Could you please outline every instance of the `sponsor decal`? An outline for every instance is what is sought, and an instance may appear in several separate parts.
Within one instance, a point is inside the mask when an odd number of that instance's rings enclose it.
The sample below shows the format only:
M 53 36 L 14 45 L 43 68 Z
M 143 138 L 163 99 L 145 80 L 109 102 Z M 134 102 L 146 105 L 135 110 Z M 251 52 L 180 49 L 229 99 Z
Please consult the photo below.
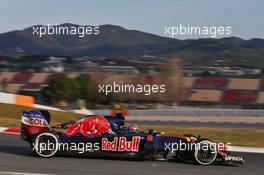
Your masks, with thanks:
M 109 141 L 108 138 L 102 138 L 102 150 L 105 151 L 131 151 L 138 152 L 139 148 L 140 138 L 140 136 L 133 136 L 131 141 L 128 141 L 126 137 L 114 137 L 113 141 Z
M 36 126 L 46 127 L 48 126 L 46 120 L 42 118 L 35 118 L 31 117 L 31 118 L 26 117 L 22 117 L 22 123 L 27 125 Z
M 108 141 L 108 139 L 106 138 L 102 138 L 102 150 L 107 151 L 116 151 L 117 149 L 117 145 L 118 137 L 114 137 L 114 140 L 112 141 Z
M 225 159 L 227 161 L 243 161 L 243 158 L 240 156 L 226 156 Z

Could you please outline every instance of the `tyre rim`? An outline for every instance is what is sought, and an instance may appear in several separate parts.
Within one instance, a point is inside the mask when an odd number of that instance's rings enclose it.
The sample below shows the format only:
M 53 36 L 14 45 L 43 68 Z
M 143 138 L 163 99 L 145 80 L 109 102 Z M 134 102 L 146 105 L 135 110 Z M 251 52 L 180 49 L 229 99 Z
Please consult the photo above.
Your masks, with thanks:
M 215 144 L 210 141 L 206 140 L 204 140 L 196 145 L 195 154 L 195 158 L 197 162 L 203 165 L 208 165 L 214 162 L 215 158 L 216 160 L 217 152 L 215 146 L 214 146 Z M 205 148 L 207 149 L 204 149 Z
M 53 134 L 49 133 L 42 133 L 37 137 L 35 141 L 35 145 L 34 148 L 37 154 L 42 157 L 50 157 L 54 155 L 57 151 L 58 149 L 58 139 Z

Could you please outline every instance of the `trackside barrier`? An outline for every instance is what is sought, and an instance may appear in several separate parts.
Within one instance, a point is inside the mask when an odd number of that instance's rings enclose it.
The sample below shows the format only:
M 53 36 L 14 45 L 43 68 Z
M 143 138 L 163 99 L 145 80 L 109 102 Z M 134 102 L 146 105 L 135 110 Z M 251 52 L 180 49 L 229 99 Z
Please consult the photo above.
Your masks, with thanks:
M 35 102 L 35 101 L 34 97 L 21 95 L 15 95 L 15 103 L 16 105 L 20 105 L 24 106 L 33 107 L 33 106 Z
M 0 103 L 16 104 L 15 103 L 15 95 L 14 94 L 2 93 L 0 91 Z
M 129 110 L 128 112 L 130 116 L 249 116 L 260 117 L 264 116 L 264 110 L 258 110 L 230 109 L 202 109 L 198 108 L 200 109 L 161 109 L 141 110 Z M 109 115 L 111 112 L 111 110 L 90 110 L 95 114 Z
M 35 102 L 35 101 L 34 97 L 21 95 L 12 94 L 6 93 L 1 93 L 0 91 L 0 103 L 12 104 L 24 106 L 30 107 L 34 107 L 33 106 Z

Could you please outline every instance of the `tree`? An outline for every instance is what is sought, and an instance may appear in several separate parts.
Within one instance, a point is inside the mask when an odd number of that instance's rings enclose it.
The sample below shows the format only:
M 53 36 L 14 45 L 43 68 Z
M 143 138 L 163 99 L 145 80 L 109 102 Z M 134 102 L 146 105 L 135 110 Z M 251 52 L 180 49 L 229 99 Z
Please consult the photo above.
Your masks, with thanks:
M 53 103 L 57 103 L 62 101 L 67 103 L 77 99 L 80 95 L 80 85 L 73 79 L 71 79 L 65 76 L 61 76 L 54 79 L 50 82 L 49 86 L 43 89 L 42 92 L 42 96 L 50 102 Z
M 166 96 L 167 102 L 169 102 L 171 104 L 180 102 L 184 100 L 186 93 L 186 89 L 184 85 L 183 75 L 181 67 L 180 60 L 174 57 L 173 57 L 169 59 L 166 68 L 167 68 L 165 73 L 166 79 L 166 92 L 167 98 Z
M 81 77 L 77 77 L 75 80 L 78 85 L 79 91 L 79 98 L 82 99 L 86 99 L 88 95 L 88 87 L 90 83 L 90 77 L 86 76 L 79 76 Z
M 104 93 L 100 92 L 99 91 L 99 85 L 102 85 L 102 78 L 100 74 L 95 74 L 93 75 L 92 75 L 89 81 L 89 85 L 87 89 L 87 93 L 86 100 L 88 104 L 90 104 L 91 107 L 97 107 L 94 105 L 101 103 L 109 103 L 111 102 L 111 98 L 110 96 L 106 96 Z

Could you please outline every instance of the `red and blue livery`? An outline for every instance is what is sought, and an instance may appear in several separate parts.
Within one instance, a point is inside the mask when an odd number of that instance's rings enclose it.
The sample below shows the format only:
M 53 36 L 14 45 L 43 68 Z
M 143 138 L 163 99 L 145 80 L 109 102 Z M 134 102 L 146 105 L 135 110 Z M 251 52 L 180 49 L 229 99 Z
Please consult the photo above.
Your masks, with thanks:
M 21 134 L 21 138 L 29 143 L 32 149 L 33 154 L 39 157 L 49 158 L 55 156 L 75 156 L 99 158 L 124 159 L 143 160 L 160 160 L 180 162 L 189 162 L 202 165 L 218 164 L 229 165 L 243 165 L 244 161 L 243 157 L 239 155 L 232 155 L 227 149 L 227 145 L 223 145 L 217 144 L 208 139 L 190 134 L 176 135 L 177 134 L 170 135 L 162 133 L 156 132 L 150 129 L 146 132 L 141 131 L 136 125 L 130 125 L 126 126 L 125 119 L 122 115 L 112 116 L 93 115 L 84 117 L 77 120 L 73 120 L 53 126 L 50 126 L 51 117 L 49 111 L 39 110 L 35 110 L 22 113 Z

